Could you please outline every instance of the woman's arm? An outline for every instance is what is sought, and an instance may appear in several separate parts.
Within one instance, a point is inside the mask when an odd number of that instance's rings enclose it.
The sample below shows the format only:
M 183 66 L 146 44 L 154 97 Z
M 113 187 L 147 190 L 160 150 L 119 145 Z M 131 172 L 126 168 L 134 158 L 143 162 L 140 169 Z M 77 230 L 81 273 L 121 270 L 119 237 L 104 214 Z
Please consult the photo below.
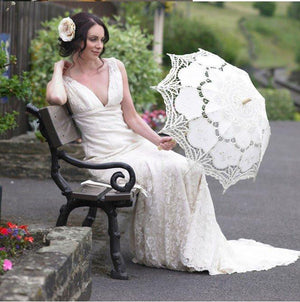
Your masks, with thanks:
M 154 131 L 152 129 L 140 116 L 136 111 L 133 103 L 129 88 L 128 80 L 126 70 L 122 62 L 117 60 L 118 65 L 122 75 L 123 83 L 123 99 L 121 104 L 123 113 L 124 120 L 130 129 L 131 128 L 134 132 L 144 137 L 160 148 L 165 150 L 169 150 L 173 148 L 177 143 L 170 137 L 161 137 Z
M 54 70 L 51 81 L 47 84 L 46 97 L 47 102 L 52 105 L 62 105 L 66 103 L 67 101 L 67 96 L 62 77 L 65 69 L 69 67 L 72 63 L 63 60 L 56 62 L 54 65 Z

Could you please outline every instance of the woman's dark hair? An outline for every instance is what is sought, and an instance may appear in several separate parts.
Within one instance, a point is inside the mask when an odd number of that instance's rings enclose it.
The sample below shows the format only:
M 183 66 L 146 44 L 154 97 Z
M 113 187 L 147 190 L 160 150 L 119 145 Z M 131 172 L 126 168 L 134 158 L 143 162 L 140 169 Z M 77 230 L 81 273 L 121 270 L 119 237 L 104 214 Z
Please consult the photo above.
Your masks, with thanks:
M 76 28 L 75 32 L 75 36 L 73 40 L 69 42 L 65 42 L 59 37 L 59 54 L 63 57 L 67 57 L 79 51 L 79 57 L 86 47 L 87 34 L 89 29 L 96 24 L 102 26 L 104 30 L 104 39 L 103 44 L 107 43 L 109 40 L 109 35 L 108 30 L 104 23 L 96 16 L 92 14 L 85 12 L 81 12 L 70 17 L 75 24 Z M 103 47 L 102 51 L 99 57 L 105 52 L 105 47 Z M 81 42 L 85 43 L 81 49 Z

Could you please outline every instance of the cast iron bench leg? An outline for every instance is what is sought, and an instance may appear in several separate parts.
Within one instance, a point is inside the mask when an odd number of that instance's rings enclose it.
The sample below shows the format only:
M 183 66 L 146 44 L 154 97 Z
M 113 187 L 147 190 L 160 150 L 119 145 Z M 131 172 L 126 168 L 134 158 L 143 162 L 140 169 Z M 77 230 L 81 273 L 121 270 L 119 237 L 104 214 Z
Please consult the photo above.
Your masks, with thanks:
M 111 206 L 104 209 L 108 217 L 108 222 L 109 224 L 108 229 L 108 233 L 110 237 L 110 251 L 111 257 L 113 264 L 114 267 L 111 272 L 111 277 L 114 279 L 128 280 L 128 275 L 126 271 L 126 267 L 120 250 L 120 235 L 118 227 L 117 216 L 117 212 L 115 206 Z
M 90 206 L 89 211 L 85 219 L 82 224 L 82 226 L 86 226 L 91 227 L 93 223 L 95 220 L 96 215 L 97 211 L 97 207 L 91 207 Z
M 60 214 L 57 220 L 56 225 L 57 226 L 66 226 L 68 218 L 70 213 L 74 208 L 75 207 L 70 207 L 66 204 L 64 205 L 62 205 L 60 209 Z

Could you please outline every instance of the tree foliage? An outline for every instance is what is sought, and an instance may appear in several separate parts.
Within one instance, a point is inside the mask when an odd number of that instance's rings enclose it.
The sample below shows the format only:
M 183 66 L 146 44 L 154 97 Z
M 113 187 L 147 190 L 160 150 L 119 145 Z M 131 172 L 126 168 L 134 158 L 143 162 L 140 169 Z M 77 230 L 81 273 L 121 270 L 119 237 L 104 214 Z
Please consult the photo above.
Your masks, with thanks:
M 245 66 L 249 65 L 248 55 L 242 56 L 239 49 L 242 47 L 241 42 L 237 40 L 234 34 L 227 31 L 222 31 L 204 23 L 199 19 L 185 17 L 180 10 L 165 18 L 165 24 L 164 47 L 163 51 L 164 55 L 163 60 L 164 66 L 168 66 L 170 63 L 169 57 L 165 54 L 170 53 L 180 55 L 196 52 L 200 48 L 207 50 L 220 56 L 226 61 L 234 65 L 241 66 Z
M 220 53 L 221 49 L 221 45 L 219 41 L 214 34 L 211 29 L 203 25 L 199 26 L 197 20 L 185 18 L 179 14 L 174 13 L 166 19 L 165 22 L 165 33 L 167 33 L 164 38 L 163 53 L 181 54 L 185 54 L 192 53 L 198 50 L 199 47 L 214 53 Z M 166 66 L 169 62 L 169 58 L 165 55 L 163 59 Z
M 274 15 L 276 8 L 276 3 L 274 2 L 254 2 L 253 7 L 259 10 L 260 15 L 265 16 L 266 16 L 270 17 Z
M 289 17 L 299 20 L 300 20 L 300 2 L 291 2 L 289 6 L 288 7 L 287 13 Z

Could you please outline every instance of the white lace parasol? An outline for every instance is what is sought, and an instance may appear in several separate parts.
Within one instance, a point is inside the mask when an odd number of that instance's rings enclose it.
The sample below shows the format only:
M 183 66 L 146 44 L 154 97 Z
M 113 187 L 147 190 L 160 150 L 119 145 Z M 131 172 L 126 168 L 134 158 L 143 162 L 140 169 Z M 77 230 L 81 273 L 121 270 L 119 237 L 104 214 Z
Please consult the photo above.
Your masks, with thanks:
M 166 106 L 167 120 L 165 125 L 161 132 L 168 134 L 174 138 L 184 150 L 187 158 L 201 163 L 205 170 L 206 174 L 214 177 L 219 180 L 225 190 L 240 180 L 255 177 L 268 144 L 270 133 L 270 128 L 265 109 L 265 100 L 255 88 L 246 72 L 226 62 L 216 55 L 204 50 L 200 49 L 193 54 L 181 55 L 168 54 L 171 59 L 172 67 L 168 75 L 154 88 L 162 94 Z

